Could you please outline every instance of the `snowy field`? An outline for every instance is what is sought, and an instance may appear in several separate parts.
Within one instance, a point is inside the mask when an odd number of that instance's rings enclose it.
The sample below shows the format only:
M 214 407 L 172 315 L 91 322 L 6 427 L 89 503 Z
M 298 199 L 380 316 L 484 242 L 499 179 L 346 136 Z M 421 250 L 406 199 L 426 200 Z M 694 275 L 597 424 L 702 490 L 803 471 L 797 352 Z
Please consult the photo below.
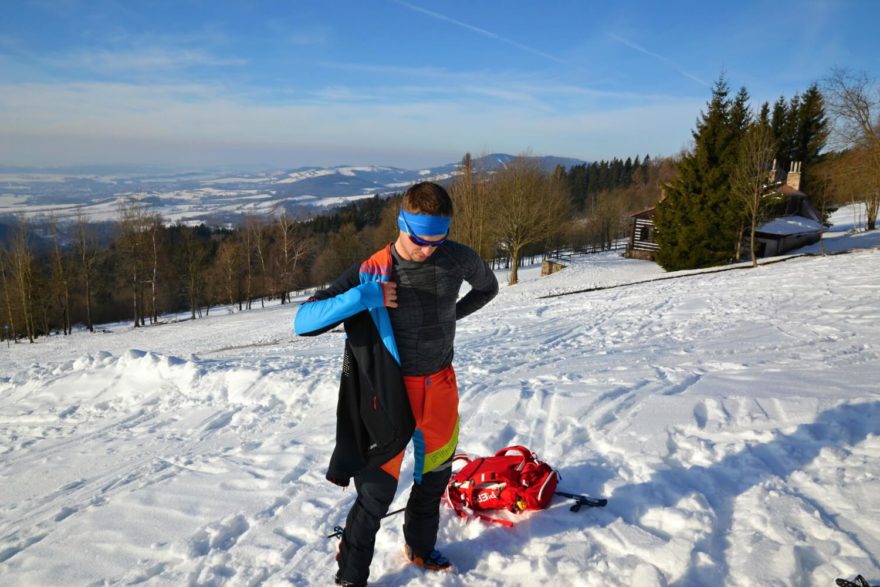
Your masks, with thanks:
M 849 234 L 858 216 L 846 208 L 835 215 L 836 231 L 806 252 L 856 250 L 849 254 L 801 257 L 752 269 L 667 277 L 656 265 L 611 254 L 591 256 L 548 278 L 527 269 L 523 284 L 505 288 L 487 308 L 459 323 L 456 364 L 462 397 L 461 450 L 482 455 L 512 443 L 524 443 L 562 471 L 561 488 L 610 498 L 607 508 L 572 511 L 560 497 L 549 510 L 524 515 L 513 529 L 476 522 L 464 524 L 442 509 L 439 546 L 458 567 L 455 574 L 429 575 L 403 563 L 401 517 L 390 518 L 379 533 L 370 583 L 375 585 L 818 586 L 861 573 L 874 585 L 880 580 L 880 234 Z M 211 312 L 211 318 L 139 329 L 116 324 L 103 333 L 53 337 L 0 350 L 0 585 L 330 585 L 335 571 L 333 526 L 341 523 L 355 496 L 323 480 L 332 447 L 343 334 L 297 339 L 290 330 L 296 306 L 276 306 L 244 313 Z M 554 297 L 543 296 L 635 282 L 640 284 Z M 392 509 L 406 502 L 405 482 Z M 406 463 L 402 478 L 411 479 L 412 463 Z

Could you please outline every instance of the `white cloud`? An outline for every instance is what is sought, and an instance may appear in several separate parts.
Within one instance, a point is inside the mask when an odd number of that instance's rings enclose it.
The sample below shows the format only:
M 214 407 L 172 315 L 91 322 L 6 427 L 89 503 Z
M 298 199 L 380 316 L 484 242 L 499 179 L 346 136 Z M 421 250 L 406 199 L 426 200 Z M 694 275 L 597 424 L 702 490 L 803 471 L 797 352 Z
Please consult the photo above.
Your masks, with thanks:
M 684 67 L 672 60 L 664 56 L 649 50 L 641 46 L 634 42 L 613 33 L 607 35 L 614 40 L 634 50 L 649 56 L 666 64 L 683 76 L 704 86 L 709 87 L 710 84 L 697 76 L 686 71 Z
M 207 156 L 229 164 L 258 152 L 262 158 L 320 153 L 324 163 L 376 163 L 409 165 L 438 164 L 437 154 L 448 153 L 454 161 L 465 151 L 493 150 L 517 153 L 529 148 L 540 153 L 596 158 L 641 152 L 672 154 L 685 142 L 703 101 L 664 101 L 626 108 L 610 108 L 590 114 L 584 108 L 561 111 L 510 99 L 467 99 L 454 95 L 432 95 L 418 99 L 403 97 L 391 103 L 342 99 L 316 103 L 265 104 L 248 101 L 209 85 L 142 85 L 114 83 L 78 83 L 74 84 L 25 84 L 0 86 L 0 134 L 19 137 L 0 146 L 0 160 L 32 165 L 86 162 L 128 162 L 140 160 L 148 144 L 152 162 L 203 162 Z M 46 160 L 62 156 L 57 146 L 68 146 L 68 160 Z M 379 156 L 395 156 L 394 160 L 378 160 Z M 79 141 L 89 149 L 71 147 Z M 89 161 L 72 160 L 88 155 Z
M 110 74 L 181 70 L 196 66 L 225 67 L 246 65 L 246 61 L 242 59 L 221 58 L 199 49 L 151 47 L 149 48 L 121 50 L 105 49 L 87 49 L 78 51 L 69 55 L 46 58 L 46 63 L 57 68 L 87 70 Z
M 402 85 L 374 89 L 373 94 L 395 91 L 422 94 L 431 92 L 448 93 L 472 92 L 499 97 L 507 95 L 514 101 L 534 101 L 539 95 L 548 98 L 586 98 L 635 101 L 679 101 L 683 96 L 643 92 L 608 90 L 560 81 L 556 77 L 532 73 L 485 71 L 451 71 L 434 67 L 405 67 L 370 64 L 326 62 L 321 66 L 330 68 L 402 79 L 407 81 Z M 413 80 L 427 80 L 434 83 L 413 83 Z
M 452 18 L 437 12 L 420 7 L 401 0 L 392 0 L 392 1 L 409 9 L 426 15 L 434 19 L 450 23 L 456 26 L 515 47 L 522 50 L 558 63 L 565 64 L 566 61 L 556 56 L 519 42 L 502 36 L 496 33 Z

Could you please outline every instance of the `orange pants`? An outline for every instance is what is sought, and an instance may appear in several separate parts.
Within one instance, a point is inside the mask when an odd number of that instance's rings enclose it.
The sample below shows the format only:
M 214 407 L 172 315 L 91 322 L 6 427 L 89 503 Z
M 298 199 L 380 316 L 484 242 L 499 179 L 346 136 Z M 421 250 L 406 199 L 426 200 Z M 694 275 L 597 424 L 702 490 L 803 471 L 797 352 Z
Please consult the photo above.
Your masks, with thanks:
M 458 403 L 458 391 L 454 368 L 450 365 L 439 372 L 426 376 L 407 376 L 403 377 L 416 424 L 413 440 L 415 461 L 414 478 L 416 483 L 420 483 L 422 475 L 435 469 L 449 459 L 457 447 L 459 426 Z M 380 467 L 396 479 L 399 477 L 404 451 L 399 454 Z

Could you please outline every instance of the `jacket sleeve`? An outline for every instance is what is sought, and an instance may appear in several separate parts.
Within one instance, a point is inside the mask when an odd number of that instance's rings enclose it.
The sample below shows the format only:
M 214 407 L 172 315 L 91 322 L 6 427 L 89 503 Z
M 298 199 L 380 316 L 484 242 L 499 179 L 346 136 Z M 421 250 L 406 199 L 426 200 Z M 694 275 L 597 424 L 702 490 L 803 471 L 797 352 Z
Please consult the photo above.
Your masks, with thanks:
M 371 282 L 360 284 L 358 276 L 359 264 L 356 264 L 340 276 L 328 289 L 317 292 L 315 296 L 301 305 L 294 320 L 294 330 L 297 335 L 314 336 L 330 330 L 348 318 L 362 311 L 384 306 L 383 290 L 380 282 Z
M 488 265 L 475 251 L 468 249 L 469 253 L 467 262 L 463 263 L 465 281 L 469 283 L 472 289 L 456 303 L 456 320 L 461 319 L 480 309 L 492 300 L 497 294 L 499 290 L 498 282 L 494 273 Z

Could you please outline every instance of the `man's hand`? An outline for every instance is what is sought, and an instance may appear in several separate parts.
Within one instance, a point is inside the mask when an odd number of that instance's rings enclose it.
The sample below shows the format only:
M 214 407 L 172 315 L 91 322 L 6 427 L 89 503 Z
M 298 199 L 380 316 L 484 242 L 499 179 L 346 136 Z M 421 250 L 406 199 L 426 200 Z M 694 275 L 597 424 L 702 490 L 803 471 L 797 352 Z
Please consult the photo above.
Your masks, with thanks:
M 397 282 L 392 281 L 381 282 L 384 306 L 390 308 L 398 308 L 397 297 Z

